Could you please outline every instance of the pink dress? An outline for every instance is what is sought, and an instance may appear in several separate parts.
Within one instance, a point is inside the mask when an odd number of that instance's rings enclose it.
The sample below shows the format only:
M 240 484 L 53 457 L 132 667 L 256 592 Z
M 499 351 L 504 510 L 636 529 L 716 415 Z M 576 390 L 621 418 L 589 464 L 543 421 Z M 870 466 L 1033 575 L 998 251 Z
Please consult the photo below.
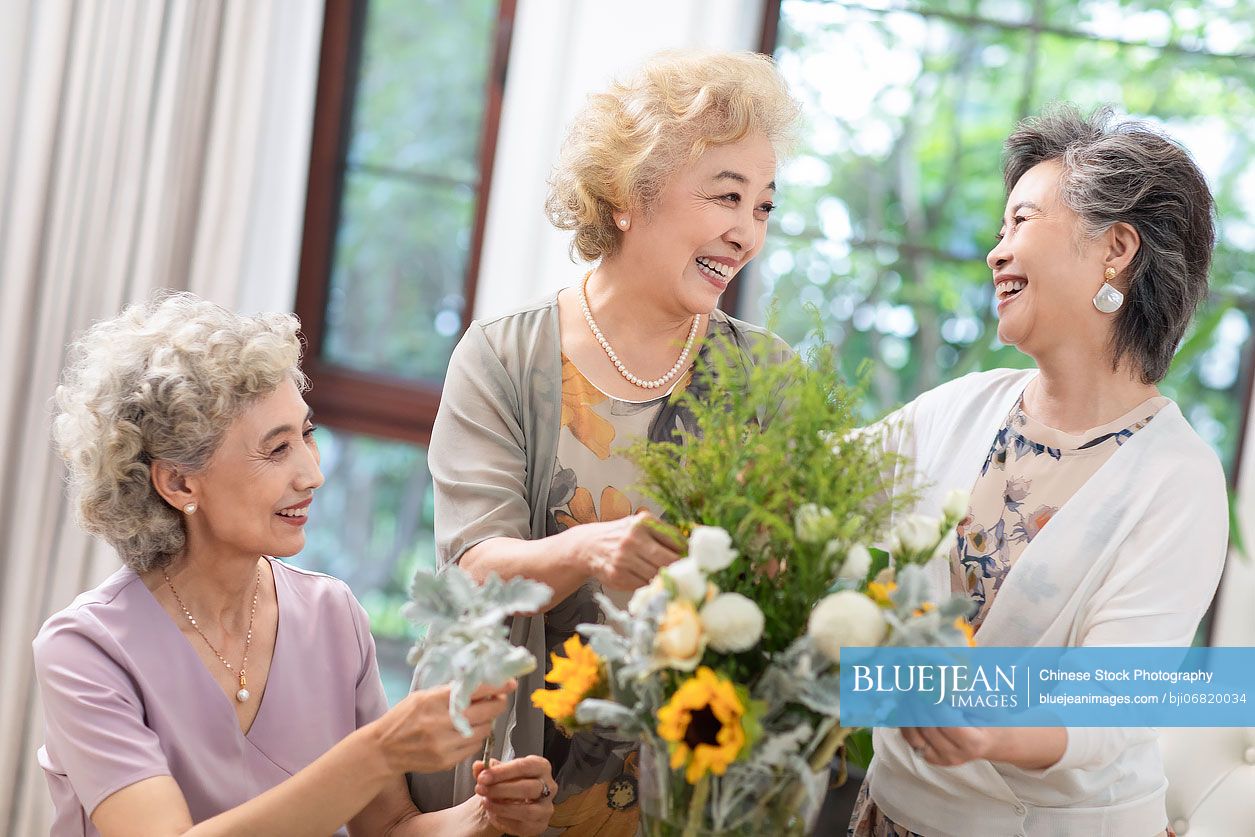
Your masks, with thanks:
M 180 630 L 133 571 L 124 568 L 47 621 L 34 641 L 34 656 L 45 716 L 45 745 L 37 752 L 56 808 L 52 837 L 98 835 L 89 818 L 95 807 L 112 793 L 146 778 L 169 775 L 178 783 L 196 823 L 239 805 L 291 777 L 355 729 L 381 716 L 387 707 L 366 614 L 342 581 L 271 560 L 280 617 L 271 667 L 258 713 L 247 735 L 240 730 L 234 708 Z

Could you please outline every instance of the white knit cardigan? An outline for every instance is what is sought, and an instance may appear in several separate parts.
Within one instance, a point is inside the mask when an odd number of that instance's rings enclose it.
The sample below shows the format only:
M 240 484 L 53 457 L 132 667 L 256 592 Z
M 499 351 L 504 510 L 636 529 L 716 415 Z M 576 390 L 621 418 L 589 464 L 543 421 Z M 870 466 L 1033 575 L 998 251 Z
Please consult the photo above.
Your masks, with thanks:
M 981 646 L 1189 646 L 1217 588 L 1228 543 L 1227 494 L 1222 468 L 1214 452 L 1194 432 L 1173 402 L 1128 441 L 1067 501 L 1026 548 L 1006 578 L 977 636 Z M 892 820 L 928 837 L 1071 837 L 1077 835 L 1148 837 L 1161 833 L 1167 823 L 1164 799 L 1167 784 L 1155 730 L 1147 728 L 1069 728 L 1066 752 L 1057 764 L 1042 770 L 1024 770 L 1009 764 L 977 761 L 956 767 L 933 767 L 917 755 L 897 729 L 874 730 L 875 756 L 869 770 L 870 794 Z M 937 516 L 947 490 L 972 488 L 997 430 L 1037 370 L 1003 370 L 968 375 L 927 392 L 879 424 L 887 448 L 909 457 L 915 468 L 895 474 L 895 486 L 924 487 L 915 511 Z M 937 558 L 926 567 L 935 595 L 949 596 L 948 559 Z

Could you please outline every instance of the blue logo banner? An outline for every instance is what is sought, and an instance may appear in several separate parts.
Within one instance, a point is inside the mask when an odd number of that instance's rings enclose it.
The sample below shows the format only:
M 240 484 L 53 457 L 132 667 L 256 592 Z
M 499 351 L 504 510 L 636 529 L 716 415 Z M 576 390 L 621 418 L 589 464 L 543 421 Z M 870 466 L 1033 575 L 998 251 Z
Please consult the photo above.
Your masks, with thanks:
M 842 647 L 841 652 L 840 690 L 840 722 L 846 726 L 862 726 L 1189 727 L 1255 727 L 1255 647 L 1175 648 L 1139 647 L 962 647 L 924 648 Z

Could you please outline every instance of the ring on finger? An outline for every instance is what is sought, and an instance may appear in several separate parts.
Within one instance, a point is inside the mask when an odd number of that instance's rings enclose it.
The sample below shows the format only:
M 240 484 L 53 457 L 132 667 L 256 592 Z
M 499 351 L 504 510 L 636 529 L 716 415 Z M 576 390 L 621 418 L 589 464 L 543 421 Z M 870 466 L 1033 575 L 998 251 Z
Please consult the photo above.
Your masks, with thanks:
M 552 793 L 552 790 L 546 781 L 541 780 L 541 791 L 538 799 L 544 799 L 550 797 Z

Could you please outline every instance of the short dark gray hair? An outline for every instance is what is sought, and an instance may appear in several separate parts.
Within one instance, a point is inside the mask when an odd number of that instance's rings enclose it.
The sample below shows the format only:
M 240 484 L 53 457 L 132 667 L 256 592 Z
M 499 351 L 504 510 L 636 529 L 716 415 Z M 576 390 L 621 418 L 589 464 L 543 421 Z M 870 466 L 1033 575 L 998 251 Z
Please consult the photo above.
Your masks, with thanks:
M 1060 161 L 1063 171 L 1060 186 L 1063 201 L 1080 216 L 1084 235 L 1094 237 L 1123 221 L 1139 233 L 1142 245 L 1122 277 L 1126 302 L 1115 318 L 1109 350 L 1114 369 L 1126 356 L 1138 367 L 1143 381 L 1150 385 L 1165 378 L 1177 348 L 1199 302 L 1205 297 L 1215 236 L 1213 220 L 1214 200 L 1203 174 L 1186 150 L 1144 122 L 1129 120 L 1117 121 L 1111 107 L 1099 108 L 1086 118 L 1072 105 L 1056 105 L 1020 123 L 1006 141 L 1003 169 L 1007 193 L 1029 169 L 1045 161 Z

